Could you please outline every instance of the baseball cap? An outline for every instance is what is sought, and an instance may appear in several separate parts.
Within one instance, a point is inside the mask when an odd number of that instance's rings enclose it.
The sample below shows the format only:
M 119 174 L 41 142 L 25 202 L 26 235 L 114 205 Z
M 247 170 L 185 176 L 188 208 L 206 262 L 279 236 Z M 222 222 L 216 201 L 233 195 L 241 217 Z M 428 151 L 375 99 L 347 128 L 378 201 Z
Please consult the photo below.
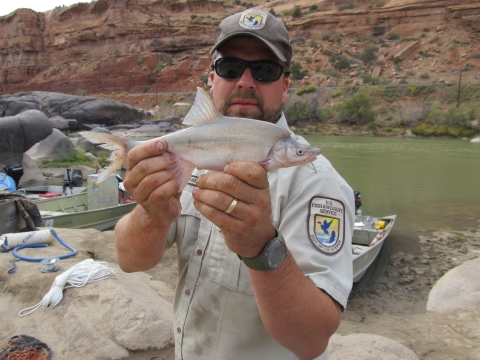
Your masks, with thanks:
M 286 28 L 283 22 L 271 14 L 255 8 L 251 8 L 242 12 L 229 16 L 222 21 L 219 26 L 220 33 L 215 42 L 215 44 L 210 53 L 212 53 L 228 40 L 234 37 L 241 36 L 252 36 L 262 41 L 280 61 L 284 62 L 289 69 L 292 56 L 292 47 L 289 41 L 289 36 Z

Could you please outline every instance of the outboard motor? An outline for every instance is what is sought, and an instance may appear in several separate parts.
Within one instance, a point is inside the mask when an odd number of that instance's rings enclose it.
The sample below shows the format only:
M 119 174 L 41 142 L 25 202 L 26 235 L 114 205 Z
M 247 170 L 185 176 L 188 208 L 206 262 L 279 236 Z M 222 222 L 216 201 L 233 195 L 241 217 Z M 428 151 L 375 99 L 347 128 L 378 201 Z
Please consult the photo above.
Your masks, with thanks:
M 74 194 L 73 193 L 72 191 L 73 187 L 78 187 L 82 186 L 83 182 L 83 174 L 81 170 L 77 169 L 66 168 L 64 175 L 64 178 L 62 182 L 63 189 L 62 193 L 63 195 L 67 195 L 67 188 L 71 189 L 70 190 L 70 194 Z
M 361 195 L 359 191 L 354 191 L 355 207 L 355 213 L 356 215 L 360 215 L 362 214 L 362 210 L 360 208 L 362 204 L 361 201 Z
M 18 187 L 20 180 L 24 173 L 23 166 L 20 164 L 12 164 L 4 167 L 4 171 L 6 175 L 11 177 L 14 180 L 16 189 L 12 190 L 16 190 Z

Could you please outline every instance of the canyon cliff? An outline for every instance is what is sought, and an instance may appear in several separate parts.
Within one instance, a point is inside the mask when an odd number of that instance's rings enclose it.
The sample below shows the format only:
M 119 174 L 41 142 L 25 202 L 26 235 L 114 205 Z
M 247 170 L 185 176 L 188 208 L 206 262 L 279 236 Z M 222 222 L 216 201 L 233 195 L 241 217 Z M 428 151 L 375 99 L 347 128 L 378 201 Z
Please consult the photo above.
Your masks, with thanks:
M 294 48 L 294 60 L 309 71 L 310 81 L 317 85 L 332 85 L 331 79 L 320 72 L 333 65 L 332 56 L 344 56 L 351 60 L 349 69 L 341 69 L 341 77 L 334 85 L 355 84 L 359 82 L 358 75 L 362 71 L 370 76 L 384 76 L 399 82 L 408 69 L 429 70 L 437 75 L 422 80 L 417 76 L 417 81 L 430 82 L 454 82 L 458 77 L 454 70 L 472 70 L 480 66 L 480 3 L 476 0 L 449 0 L 439 1 L 393 0 L 387 3 L 362 1 L 314 1 L 306 0 L 293 4 L 285 0 L 251 3 L 211 1 L 157 0 L 100 0 L 90 3 L 80 3 L 67 7 L 60 7 L 44 13 L 21 9 L 0 18 L 0 95 L 32 90 L 53 91 L 78 95 L 95 94 L 191 91 L 205 83 L 211 60 L 209 51 L 217 35 L 217 25 L 226 16 L 245 9 L 245 5 L 257 7 L 274 13 L 282 19 L 288 27 Z M 362 39 L 377 39 L 376 61 L 368 63 L 359 72 L 359 64 L 355 65 L 355 55 L 366 50 Z M 479 82 L 478 71 L 465 72 L 463 81 Z

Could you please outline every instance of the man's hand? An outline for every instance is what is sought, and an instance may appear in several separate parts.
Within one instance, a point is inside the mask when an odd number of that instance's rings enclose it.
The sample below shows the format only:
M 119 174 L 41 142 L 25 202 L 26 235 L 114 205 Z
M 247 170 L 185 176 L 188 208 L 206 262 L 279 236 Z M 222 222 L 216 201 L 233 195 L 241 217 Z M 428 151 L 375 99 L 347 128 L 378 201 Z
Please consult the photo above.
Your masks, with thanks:
M 152 140 L 135 147 L 129 151 L 127 161 L 127 174 L 124 180 L 125 188 L 131 193 L 133 197 L 142 207 L 150 218 L 159 226 L 163 227 L 168 226 L 180 216 L 181 207 L 179 201 L 180 193 L 178 193 L 179 185 L 177 181 L 173 180 L 173 175 L 166 169 L 173 164 L 169 157 L 160 156 L 167 150 L 167 144 L 162 140 Z
M 205 216 L 222 230 L 226 244 L 230 250 L 246 258 L 256 257 L 262 250 L 266 243 L 275 237 L 276 232 L 271 220 L 271 205 L 268 180 L 266 171 L 258 164 L 245 161 L 239 161 L 228 164 L 224 169 L 224 173 L 210 173 L 203 175 L 197 179 L 197 188 L 193 192 L 194 203 L 199 212 Z M 239 202 L 229 214 L 225 212 L 235 198 Z

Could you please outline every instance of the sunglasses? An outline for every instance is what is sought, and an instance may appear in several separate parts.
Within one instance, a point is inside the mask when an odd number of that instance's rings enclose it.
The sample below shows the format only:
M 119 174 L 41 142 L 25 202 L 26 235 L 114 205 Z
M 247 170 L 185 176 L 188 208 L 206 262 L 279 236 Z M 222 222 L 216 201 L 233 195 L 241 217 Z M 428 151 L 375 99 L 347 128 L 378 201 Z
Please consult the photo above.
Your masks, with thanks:
M 211 67 L 212 71 L 214 70 L 220 77 L 228 79 L 237 79 L 241 77 L 246 67 L 250 68 L 253 78 L 258 81 L 263 82 L 274 82 L 278 80 L 284 72 L 289 74 L 289 70 L 280 64 L 276 62 L 268 60 L 248 61 L 231 57 L 227 57 L 225 58 L 219 58 L 213 61 Z

